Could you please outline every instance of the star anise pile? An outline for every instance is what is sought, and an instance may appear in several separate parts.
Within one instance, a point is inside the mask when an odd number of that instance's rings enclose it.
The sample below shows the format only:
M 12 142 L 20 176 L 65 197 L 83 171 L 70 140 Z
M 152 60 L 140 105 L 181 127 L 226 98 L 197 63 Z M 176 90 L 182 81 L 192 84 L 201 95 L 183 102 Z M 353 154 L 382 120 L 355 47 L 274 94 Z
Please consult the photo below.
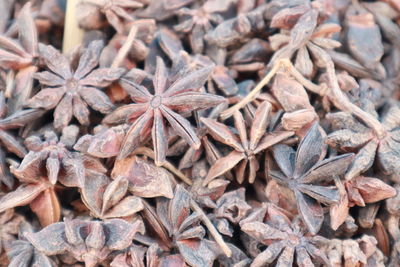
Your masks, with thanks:
M 167 266 L 192 267 L 319 266 L 400 266 L 400 4 L 394 0 L 343 1 L 325 0 L 0 0 L 0 266 L 52 267 L 59 266 L 150 267 Z

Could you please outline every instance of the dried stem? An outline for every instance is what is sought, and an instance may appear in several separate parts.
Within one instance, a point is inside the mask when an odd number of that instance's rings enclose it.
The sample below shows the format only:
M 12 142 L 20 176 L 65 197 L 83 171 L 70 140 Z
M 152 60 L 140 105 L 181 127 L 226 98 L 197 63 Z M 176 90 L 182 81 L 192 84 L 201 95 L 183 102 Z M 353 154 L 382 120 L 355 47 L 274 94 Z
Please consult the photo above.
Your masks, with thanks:
M 310 48 L 316 51 L 320 56 L 320 58 L 325 64 L 326 69 L 329 81 L 329 87 L 328 96 L 330 99 L 338 109 L 351 113 L 360 119 L 375 131 L 378 138 L 382 138 L 385 136 L 386 132 L 381 123 L 377 119 L 354 104 L 350 101 L 340 88 L 336 75 L 334 64 L 330 56 L 322 49 L 315 45 L 310 44 Z M 320 86 L 315 84 L 304 78 L 302 74 L 296 70 L 289 58 L 283 58 L 276 62 L 270 71 L 257 85 L 248 95 L 235 105 L 221 113 L 220 118 L 224 120 L 232 116 L 234 112 L 242 108 L 252 101 L 263 87 L 269 82 L 280 68 L 284 67 L 288 72 L 292 74 L 294 78 L 310 91 L 321 95 L 325 95 L 327 91 L 326 85 Z
M 9 70 L 6 77 L 6 83 L 5 94 L 4 94 L 6 98 L 11 98 L 13 94 L 15 86 L 15 74 L 14 70 Z
M 79 2 L 81 0 L 68 0 L 67 5 L 65 17 L 65 25 L 63 41 L 63 52 L 65 53 L 69 51 L 73 48 L 81 44 L 83 39 L 84 32 L 79 26 L 76 17 L 76 6 Z
M 285 61 L 289 59 L 283 59 L 278 61 L 277 61 L 272 68 L 268 73 L 257 85 L 250 93 L 239 102 L 233 106 L 226 110 L 222 112 L 220 116 L 221 120 L 225 120 L 233 115 L 234 113 L 242 108 L 252 101 L 266 84 L 268 84 L 273 77 L 275 75 L 282 65 L 282 61 Z
M 327 56 L 323 58 L 326 65 L 326 69 L 330 85 L 330 90 L 328 95 L 331 100 L 338 109 L 349 112 L 359 118 L 374 130 L 378 138 L 383 138 L 386 132 L 381 123 L 377 119 L 354 104 L 350 101 L 340 88 L 336 75 L 333 61 L 327 53 L 325 53 Z
M 184 182 L 188 184 L 188 185 L 192 185 L 193 182 L 184 174 L 179 170 L 175 168 L 172 164 L 166 161 L 166 162 L 162 164 L 162 168 L 163 167 L 170 171 L 174 174 Z M 155 156 L 154 155 L 154 151 L 149 148 L 145 147 L 140 147 L 135 150 L 134 150 L 133 154 L 138 154 L 147 156 L 154 160 Z
M 132 25 L 129 33 L 125 42 L 118 52 L 117 56 L 116 57 L 112 63 L 111 67 L 113 68 L 117 68 L 121 66 L 123 62 L 123 61 L 131 48 L 134 40 L 136 36 L 137 31 L 137 27 L 134 25 Z
M 191 206 L 194 211 L 201 215 L 201 219 L 208 229 L 210 233 L 213 237 L 224 253 L 227 257 L 231 257 L 232 256 L 232 252 L 231 250 L 224 241 L 222 237 L 210 220 L 206 215 L 202 209 L 195 201 L 191 200 Z

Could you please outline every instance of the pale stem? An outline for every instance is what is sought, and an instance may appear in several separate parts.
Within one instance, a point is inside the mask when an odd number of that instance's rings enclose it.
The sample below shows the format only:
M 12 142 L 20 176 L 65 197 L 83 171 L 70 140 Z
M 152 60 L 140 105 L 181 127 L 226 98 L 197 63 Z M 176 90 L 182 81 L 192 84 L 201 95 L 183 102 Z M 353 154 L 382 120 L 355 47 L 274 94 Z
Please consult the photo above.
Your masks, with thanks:
M 63 53 L 67 53 L 68 52 L 73 48 L 77 46 L 81 45 L 83 39 L 84 31 L 79 27 L 76 17 L 77 19 L 76 12 L 76 7 L 80 0 L 68 0 L 67 3 L 65 19 L 65 23 L 63 41 L 63 50 L 62 48 Z
M 123 45 L 118 52 L 117 56 L 116 57 L 112 63 L 111 68 L 116 68 L 121 67 L 122 63 L 132 46 L 134 40 L 136 36 L 137 31 L 137 27 L 134 25 L 132 25 L 126 40 L 125 41 Z
M 195 201 L 191 200 L 191 206 L 194 211 L 201 215 L 201 219 L 206 226 L 210 233 L 213 237 L 224 253 L 227 257 L 231 257 L 232 256 L 232 252 L 231 250 L 225 242 L 220 234 L 210 220 L 206 215 L 202 209 Z
M 335 105 L 339 109 L 351 113 L 363 121 L 374 130 L 378 138 L 383 138 L 385 134 L 385 130 L 382 125 L 377 119 L 354 104 L 350 101 L 340 88 L 338 82 L 335 71 L 333 62 L 329 57 L 329 61 L 326 62 L 326 68 L 328 76 L 330 83 L 330 89 L 329 96 L 331 100 Z
M 7 98 L 11 98 L 13 94 L 15 86 L 15 74 L 14 70 L 10 70 L 7 74 L 6 77 L 6 87 L 4 96 Z
M 257 85 L 250 93 L 239 102 L 233 106 L 226 110 L 221 113 L 220 116 L 221 120 L 225 120 L 230 117 L 237 111 L 244 107 L 253 100 L 254 100 L 263 87 L 268 84 L 273 77 L 282 65 L 282 60 L 279 60 L 268 73 Z
M 172 164 L 167 161 L 160 166 L 163 167 L 171 172 L 179 178 L 184 182 L 189 185 L 192 185 L 192 181 L 184 174 L 179 170 L 175 168 Z M 154 160 L 155 159 L 154 152 L 154 151 L 149 148 L 145 147 L 140 147 L 136 149 L 135 149 L 133 153 L 133 154 L 137 154 L 144 155 Z

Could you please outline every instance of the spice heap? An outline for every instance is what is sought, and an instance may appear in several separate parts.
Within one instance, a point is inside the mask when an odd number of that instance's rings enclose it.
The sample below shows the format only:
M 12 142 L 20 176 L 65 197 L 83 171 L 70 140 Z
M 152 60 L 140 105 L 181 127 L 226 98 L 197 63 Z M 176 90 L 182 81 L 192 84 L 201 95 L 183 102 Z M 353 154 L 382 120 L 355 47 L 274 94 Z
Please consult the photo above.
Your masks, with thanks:
M 0 0 L 0 266 L 110 266 L 114 267 L 145 266 L 236 266 L 400 266 L 400 5 L 397 1 L 299 0 Z M 76 42 L 78 47 L 67 47 Z

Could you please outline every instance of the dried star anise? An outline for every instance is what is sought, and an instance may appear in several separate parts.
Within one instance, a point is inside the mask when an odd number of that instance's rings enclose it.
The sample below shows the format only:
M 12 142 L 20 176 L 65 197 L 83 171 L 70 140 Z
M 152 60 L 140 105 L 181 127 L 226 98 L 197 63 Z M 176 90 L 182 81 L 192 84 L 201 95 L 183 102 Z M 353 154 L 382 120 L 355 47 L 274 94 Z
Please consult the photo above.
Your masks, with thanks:
M 113 82 L 119 79 L 125 70 L 117 68 L 101 68 L 95 69 L 98 64 L 99 56 L 103 46 L 102 41 L 93 41 L 82 53 L 79 59 L 79 63 L 76 69 L 73 68 L 73 63 L 64 55 L 51 46 L 40 45 L 40 54 L 50 71 L 39 72 L 34 75 L 45 88 L 28 101 L 28 106 L 38 108 L 43 108 L 47 110 L 54 109 L 54 128 L 61 129 L 69 124 L 73 116 L 83 125 L 89 125 L 89 106 L 95 110 L 105 114 L 109 113 L 113 110 L 114 106 L 106 94 L 98 89 L 109 86 Z
M 12 88 L 11 92 L 7 92 L 7 97 L 11 98 L 10 110 L 15 111 L 21 109 L 25 102 L 30 97 L 33 84 L 33 75 L 37 70 L 36 64 L 39 56 L 38 49 L 38 35 L 37 31 L 31 10 L 31 3 L 27 2 L 23 7 L 17 19 L 18 34 L 19 40 L 16 41 L 9 37 L 4 35 L 0 35 L 0 66 L 9 70 L 9 72 L 18 71 L 15 77 L 15 81 L 8 81 L 10 84 L 6 87 Z
M 388 174 L 400 174 L 400 166 L 398 162 L 400 159 L 400 145 L 398 137 L 400 133 L 398 128 L 400 124 L 400 108 L 396 105 L 390 105 L 379 118 L 385 130 L 383 136 L 378 135 L 375 131 L 365 126 L 349 114 L 342 112 L 328 114 L 327 117 L 330 121 L 335 131 L 328 135 L 326 142 L 331 146 L 344 151 L 358 151 L 346 174 L 346 179 L 349 180 L 368 170 L 373 164 L 376 161 L 383 171 Z M 374 109 L 370 112 L 376 117 L 378 116 Z
M 170 125 L 177 134 L 183 138 L 192 146 L 196 148 L 200 147 L 200 141 L 197 136 L 189 121 L 175 111 L 182 113 L 186 113 L 195 110 L 211 107 L 223 102 L 224 98 L 219 96 L 198 92 L 205 82 L 213 68 L 204 68 L 194 72 L 190 73 L 183 77 L 179 77 L 173 83 L 169 79 L 168 70 L 160 57 L 157 61 L 157 69 L 153 80 L 154 94 L 152 94 L 143 86 L 125 79 L 121 81 L 124 88 L 135 102 L 135 104 L 126 105 L 116 109 L 115 111 L 105 117 L 103 122 L 108 124 L 117 123 L 130 123 L 131 125 L 127 133 L 122 146 L 119 158 L 123 158 L 127 156 L 151 135 L 152 140 L 155 153 L 155 161 L 157 165 L 161 165 L 165 160 L 168 145 L 167 140 L 166 126 L 164 120 L 167 120 Z
M 325 248 L 326 254 L 332 267 L 349 266 L 371 266 L 381 267 L 385 266 L 384 263 L 384 256 L 382 252 L 377 247 L 377 240 L 372 236 L 364 235 L 356 240 L 348 239 L 344 240 L 334 239 L 327 241 L 327 247 Z
M 134 20 L 132 13 L 133 9 L 141 8 L 146 1 L 140 0 L 84 0 L 79 2 L 77 15 L 79 23 L 83 28 L 92 29 L 98 29 L 107 24 L 106 21 L 111 25 L 115 28 L 118 33 L 123 33 L 124 29 L 124 24 Z M 104 22 L 104 16 L 106 20 Z
M 111 182 L 109 178 L 101 173 L 96 175 L 93 175 L 86 180 L 81 192 L 82 199 L 85 204 L 90 210 L 92 216 L 101 219 L 122 218 L 122 217 L 126 218 L 131 216 L 143 209 L 141 199 L 135 196 L 127 195 L 128 185 L 128 180 L 121 176 Z
M 189 33 L 189 42 L 191 46 L 193 53 L 197 54 L 202 52 L 205 46 L 204 41 L 204 35 L 213 28 L 213 25 L 221 23 L 223 20 L 222 16 L 214 13 L 212 9 L 210 10 L 207 5 L 205 5 L 194 9 L 182 8 L 177 13 L 181 21 L 181 22 L 173 28 L 179 32 Z
M 157 199 L 157 206 L 156 213 L 157 217 L 152 219 L 149 213 L 144 214 L 146 220 L 152 221 L 152 227 L 158 225 L 159 231 L 155 231 L 159 234 L 164 235 L 160 230 L 167 231 L 171 239 L 164 241 L 168 247 L 176 247 L 186 262 L 192 266 L 198 267 L 207 266 L 211 266 L 219 253 L 213 242 L 205 238 L 206 232 L 204 228 L 200 224 L 200 217 L 201 215 L 196 212 L 191 212 L 191 196 L 181 185 L 177 185 L 174 194 L 174 198 L 170 200 L 163 198 Z
M 316 69 L 314 65 L 319 66 L 317 61 L 314 63 L 311 59 L 310 53 L 318 59 L 318 49 L 331 50 L 340 46 L 340 43 L 328 37 L 339 31 L 341 27 L 339 25 L 332 23 L 327 23 L 317 26 L 318 14 L 317 10 L 311 8 L 298 18 L 298 21 L 288 34 L 280 33 L 274 35 L 270 37 L 271 45 L 272 49 L 277 50 L 274 55 L 269 64 L 271 65 L 279 59 L 296 57 L 294 65 L 304 76 L 309 78 L 314 76 Z
M 280 183 L 292 190 L 296 198 L 299 212 L 311 233 L 316 234 L 319 230 L 323 222 L 324 214 L 321 203 L 329 205 L 339 202 L 339 191 L 334 187 L 323 185 L 332 181 L 334 177 L 339 176 L 344 174 L 352 160 L 354 154 L 346 154 L 330 158 L 323 160 L 326 151 L 323 138 L 318 123 L 314 123 L 305 136 L 299 145 L 296 152 L 290 146 L 284 145 L 275 145 L 272 150 L 274 157 L 281 171 L 270 170 L 269 175 Z
M 214 214 L 218 217 L 225 218 L 232 222 L 236 224 L 240 222 L 244 218 L 245 218 L 248 213 L 252 208 L 249 204 L 246 203 L 245 198 L 245 188 L 241 188 L 234 191 L 228 192 L 223 195 L 216 201 L 217 207 Z
M 259 164 L 256 155 L 268 148 L 293 135 L 293 132 L 287 131 L 278 131 L 266 134 L 267 127 L 270 121 L 270 112 L 271 106 L 266 100 L 258 107 L 251 125 L 250 132 L 246 128 L 246 123 L 241 112 L 236 112 L 234 116 L 235 126 L 239 134 L 240 139 L 225 125 L 214 120 L 206 118 L 200 119 L 206 126 L 210 135 L 216 140 L 232 147 L 234 150 L 226 156 L 219 159 L 213 164 L 203 184 L 205 185 L 215 178 L 234 168 L 235 168 L 236 179 L 240 183 L 244 182 L 246 168 L 248 164 L 248 179 L 250 183 L 253 183 L 256 177 L 256 173 L 259 168 Z
M 87 176 L 89 180 L 92 175 L 99 175 L 106 171 L 102 164 L 96 159 L 88 157 L 76 152 L 70 152 L 66 147 L 69 142 L 67 137 L 72 133 L 72 140 L 77 132 L 75 127 L 72 126 L 64 128 L 63 142 L 58 142 L 58 136 L 52 132 L 46 132 L 44 142 L 40 137 L 36 136 L 31 137 L 26 140 L 27 146 L 31 151 L 24 158 L 19 166 L 11 166 L 10 170 L 22 184 L 14 191 L 12 191 L 2 197 L 0 205 L 0 212 L 12 207 L 29 205 L 39 218 L 40 223 L 45 226 L 55 222 L 59 221 L 61 215 L 60 204 L 56 191 L 58 186 L 57 181 L 66 186 L 71 187 L 82 186 Z
M 143 224 L 139 221 L 132 224 L 120 219 L 113 219 L 106 221 L 86 221 L 77 219 L 73 220 L 65 219 L 65 222 L 56 223 L 48 226 L 39 232 L 33 233 L 26 233 L 25 236 L 37 250 L 47 255 L 55 255 L 67 252 L 77 260 L 85 263 L 85 267 L 93 267 L 107 259 L 110 253 L 117 250 L 121 250 L 126 248 L 130 245 L 135 234 L 139 232 L 144 232 Z
M 25 235 L 30 234 L 34 231 L 33 227 L 27 222 L 22 222 L 19 228 L 19 239 L 12 242 L 7 255 L 11 263 L 7 266 L 31 266 L 52 267 L 57 267 L 56 260 L 54 257 L 47 256 L 43 253 L 37 249 L 26 239 Z
M 8 209 L 0 214 L 0 226 L 1 224 L 0 233 L 0 266 L 5 263 L 6 259 L 5 253 L 10 249 L 11 243 L 17 239 L 18 229 L 19 231 L 19 226 L 24 219 L 21 215 L 15 213 L 13 209 Z
M 377 178 L 360 176 L 357 176 L 348 181 L 344 181 L 344 185 L 340 185 L 340 202 L 337 204 L 331 207 L 331 224 L 333 229 L 337 229 L 349 216 L 349 208 L 355 206 L 366 207 L 366 204 L 378 202 L 385 199 L 393 197 L 397 194 L 395 188 L 394 188 Z
M 33 109 L 20 110 L 12 114 L 7 115 L 7 107 L 4 96 L 3 92 L 0 92 L 0 140 L 2 144 L 2 148 L 0 150 L 0 180 L 10 188 L 13 186 L 13 180 L 7 172 L 7 166 L 6 168 L 5 158 L 4 147 L 9 151 L 22 158 L 26 155 L 26 149 L 20 143 L 10 132 L 10 130 L 22 127 L 26 124 L 39 117 L 44 113 L 41 110 Z
M 314 266 L 314 264 L 325 264 L 329 266 L 328 258 L 321 247 L 328 241 L 321 236 L 315 236 L 307 232 L 301 220 L 297 217 L 292 221 L 278 208 L 271 204 L 267 204 L 252 213 L 240 223 L 241 230 L 264 245 L 268 246 L 265 250 L 256 256 L 251 265 L 252 267 L 261 266 L 265 266 L 276 262 L 276 266 L 292 266 L 295 258 L 298 266 Z
M 133 155 L 124 159 L 120 159 L 115 162 L 111 175 L 115 179 L 122 179 L 119 177 L 124 177 L 128 182 L 128 189 L 133 195 L 146 198 L 160 197 L 173 198 L 173 176 L 166 170 L 160 167 L 155 166 L 153 163 Z

